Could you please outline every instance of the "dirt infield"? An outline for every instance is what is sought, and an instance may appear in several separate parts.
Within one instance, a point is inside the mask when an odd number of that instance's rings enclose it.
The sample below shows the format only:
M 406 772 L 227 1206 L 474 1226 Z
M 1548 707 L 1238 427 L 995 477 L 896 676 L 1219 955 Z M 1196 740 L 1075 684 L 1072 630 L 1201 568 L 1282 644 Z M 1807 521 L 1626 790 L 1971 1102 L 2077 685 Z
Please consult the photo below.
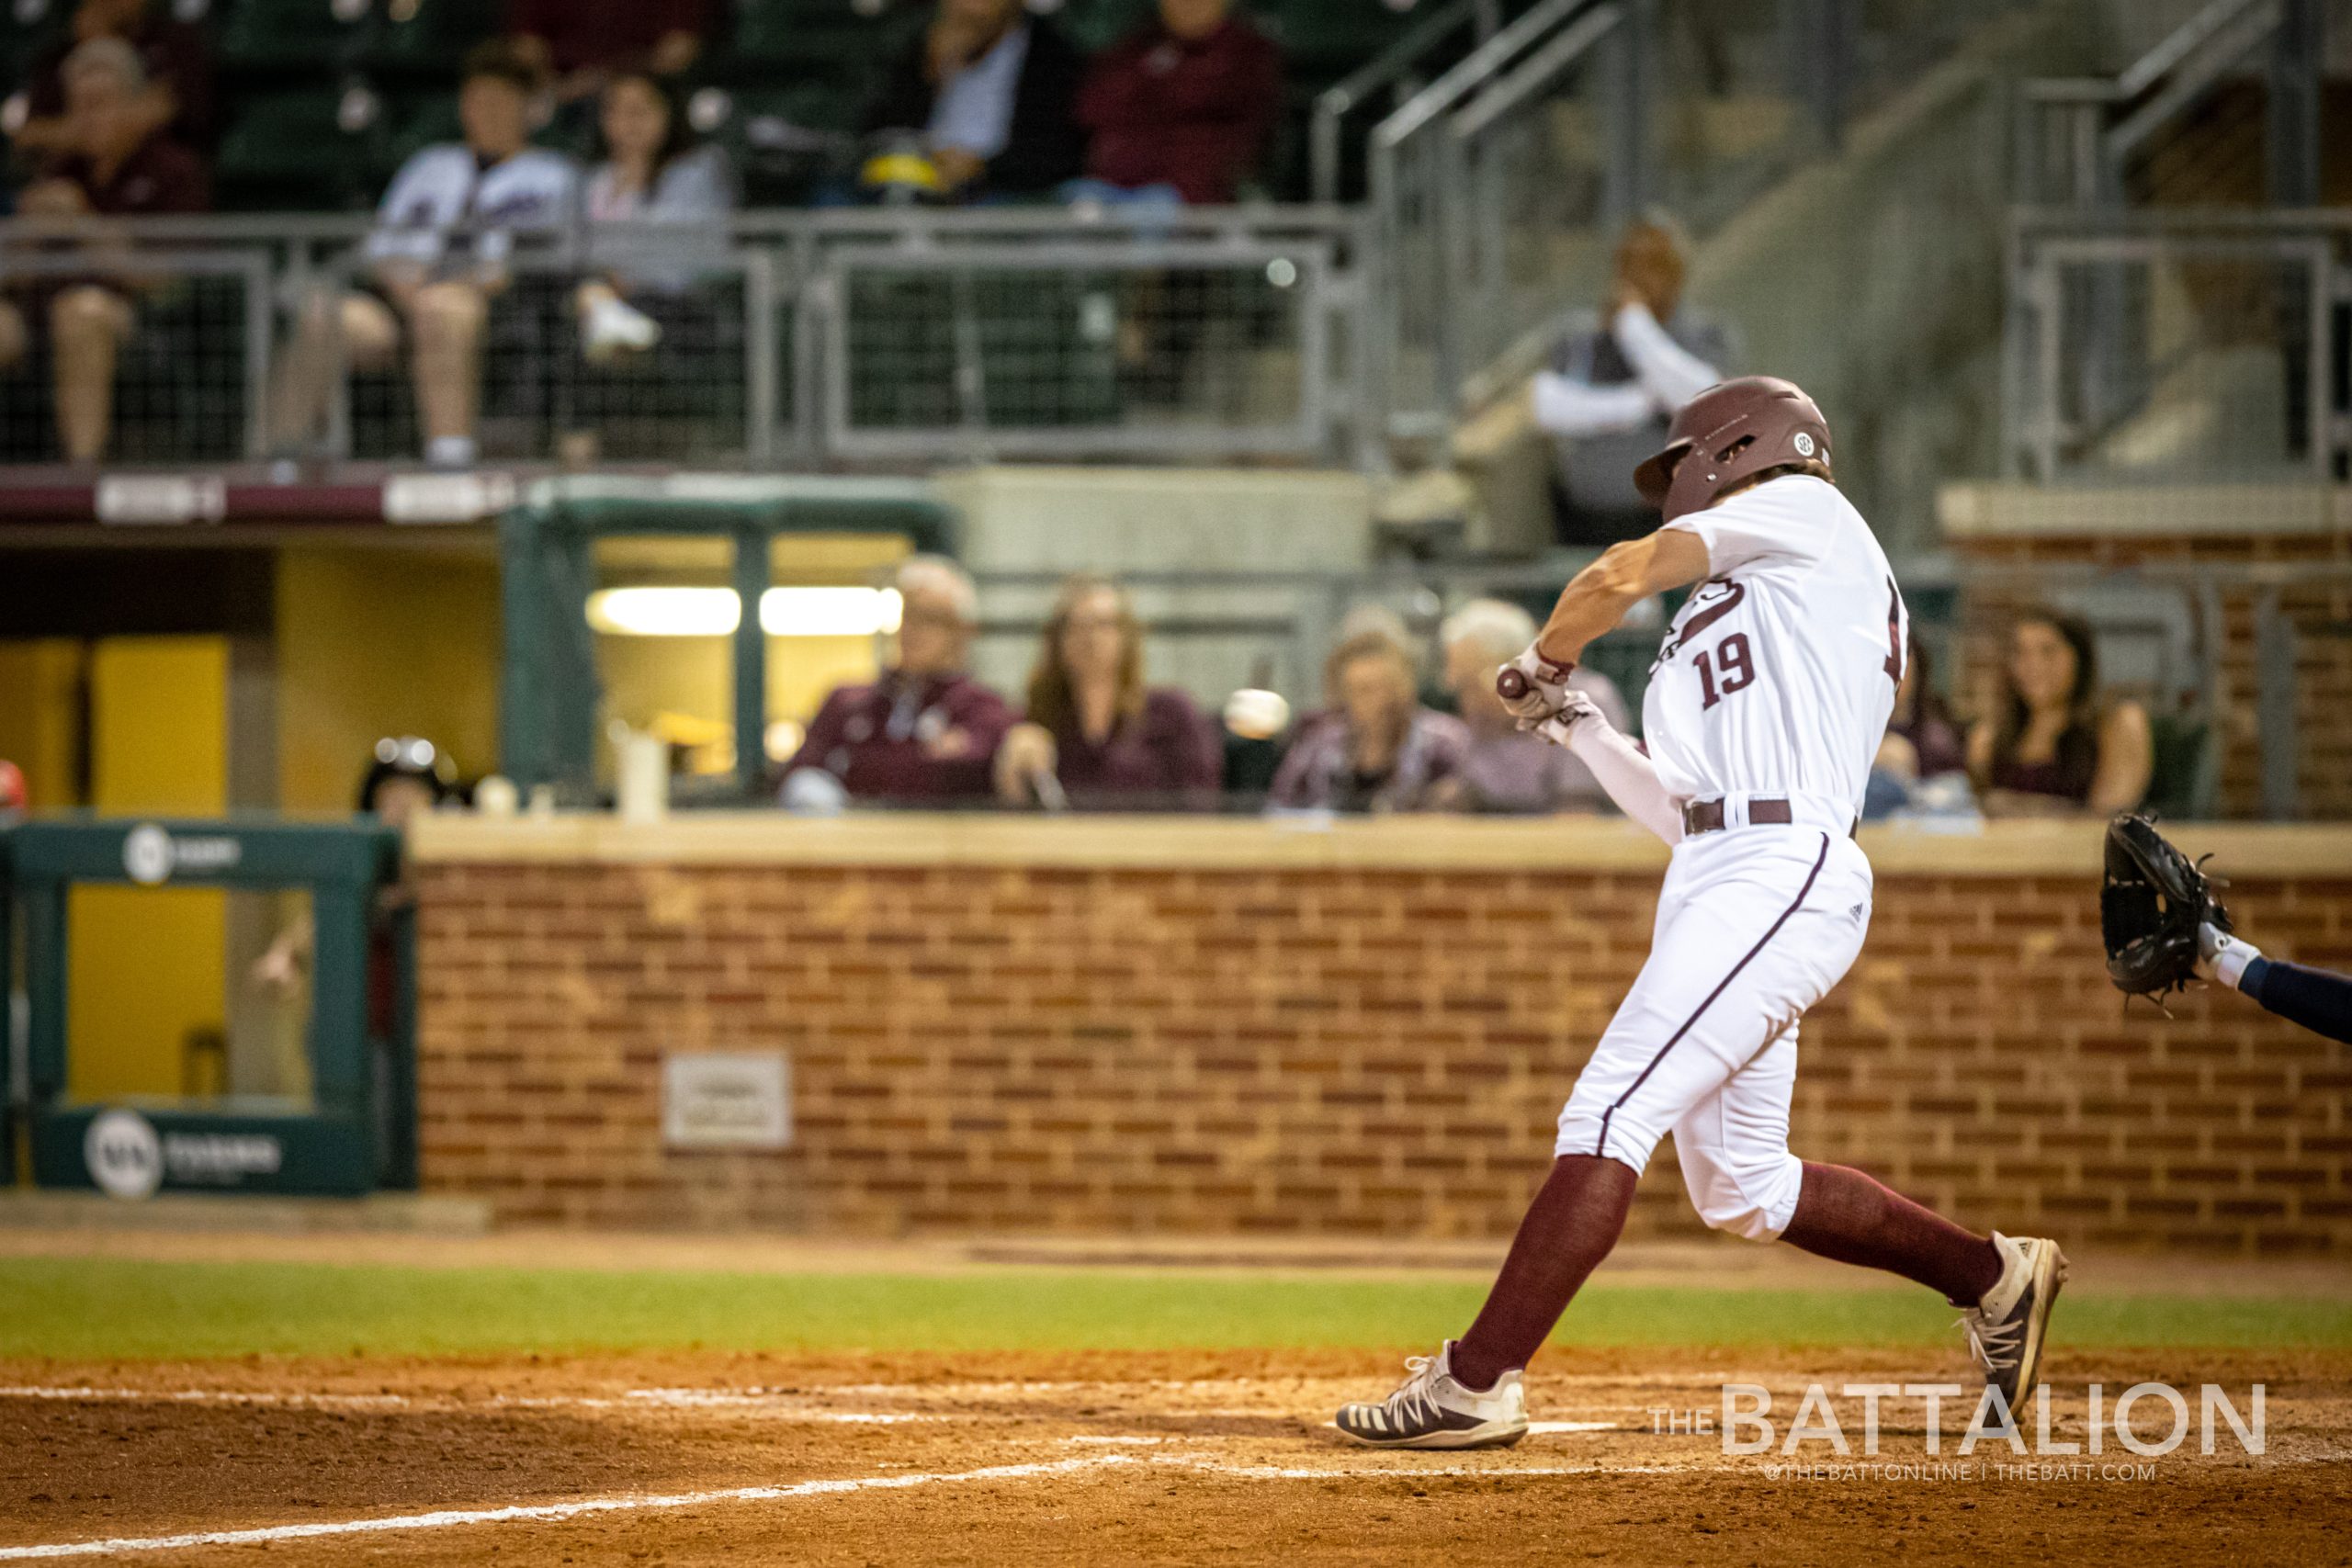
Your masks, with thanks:
M 1362 1353 L 1076 1354 L 883 1358 L 690 1354 L 560 1359 L 0 1365 L 0 1562 L 82 1557 L 165 1562 L 1971 1562 L 2005 1551 L 2031 1561 L 2344 1562 L 2352 1552 L 2352 1359 L 2340 1353 L 2081 1355 L 2052 1366 L 2055 1439 L 2083 1438 L 2086 1383 L 2169 1382 L 2188 1392 L 2190 1434 L 2174 1454 L 2042 1457 L 2038 1476 L 2001 1441 L 1957 1452 L 1967 1416 L 1946 1409 L 1940 1453 L 1930 1457 L 1918 1400 L 1889 1401 L 1875 1461 L 1860 1454 L 1861 1401 L 1836 1402 L 1853 1454 L 1815 1439 L 1797 1450 L 1808 1474 L 1781 1473 L 1784 1457 L 1725 1455 L 1716 1437 L 1656 1431 L 1657 1410 L 1717 1410 L 1725 1381 L 1765 1384 L 1782 1433 L 1807 1384 L 1956 1381 L 1959 1359 L 1884 1352 L 1746 1354 L 1553 1351 L 1530 1385 L 1538 1431 L 1510 1451 L 1457 1456 L 1378 1454 L 1346 1447 L 1327 1423 L 1337 1403 L 1385 1389 L 1396 1369 Z M 2211 1458 L 2197 1453 L 2196 1388 L 2222 1383 L 2242 1411 L 2256 1382 L 2267 1384 L 2267 1451 L 2249 1456 L 2223 1426 Z M 2159 1438 L 2170 1417 L 2148 1402 L 2133 1425 Z

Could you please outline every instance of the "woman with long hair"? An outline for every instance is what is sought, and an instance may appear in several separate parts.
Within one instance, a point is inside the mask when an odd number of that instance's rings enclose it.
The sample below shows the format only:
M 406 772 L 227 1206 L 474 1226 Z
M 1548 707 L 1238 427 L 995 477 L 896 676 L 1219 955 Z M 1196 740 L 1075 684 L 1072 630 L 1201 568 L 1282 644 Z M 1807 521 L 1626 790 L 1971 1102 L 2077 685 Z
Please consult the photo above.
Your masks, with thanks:
M 673 85 L 648 71 L 616 73 L 604 88 L 598 104 L 597 156 L 583 198 L 586 220 L 593 225 L 615 224 L 674 226 L 703 245 L 721 239 L 714 231 L 734 208 L 734 193 L 723 157 L 717 149 L 697 144 Z M 652 349 L 662 338 L 669 304 L 686 293 L 695 277 L 690 250 L 662 235 L 632 235 L 616 242 L 594 236 L 608 269 L 581 285 L 574 297 L 583 348 L 592 360 Z
M 1994 715 L 1978 721 L 1969 739 L 1969 766 L 1986 816 L 2104 816 L 2136 807 L 2148 792 L 2154 763 L 2149 716 L 2135 702 L 2106 702 L 2100 688 L 2094 633 L 2086 620 L 2070 614 L 2042 608 L 2021 615 L 2015 624 L 1998 705 Z
M 1109 579 L 1081 574 L 1064 582 L 1045 628 L 1028 684 L 1025 720 L 1008 734 L 996 760 L 999 797 L 1012 805 L 1069 805 L 1100 809 L 1207 808 L 1214 807 L 1222 769 L 1221 741 L 1210 723 L 1183 691 L 1146 685 L 1143 627 L 1127 593 Z

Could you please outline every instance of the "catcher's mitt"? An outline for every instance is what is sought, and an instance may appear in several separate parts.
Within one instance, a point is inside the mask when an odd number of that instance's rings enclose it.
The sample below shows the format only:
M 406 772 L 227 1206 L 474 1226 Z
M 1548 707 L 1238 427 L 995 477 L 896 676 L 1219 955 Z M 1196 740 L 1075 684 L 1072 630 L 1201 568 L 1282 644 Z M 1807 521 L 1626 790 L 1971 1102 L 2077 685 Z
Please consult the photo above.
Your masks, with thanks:
M 2160 999 L 2195 977 L 2199 924 L 2209 922 L 2225 932 L 2233 928 L 2198 862 L 2194 863 L 2158 832 L 2150 818 L 2124 814 L 2109 822 L 2105 840 L 2105 882 L 2101 896 L 2102 933 L 2111 981 L 2123 992 Z

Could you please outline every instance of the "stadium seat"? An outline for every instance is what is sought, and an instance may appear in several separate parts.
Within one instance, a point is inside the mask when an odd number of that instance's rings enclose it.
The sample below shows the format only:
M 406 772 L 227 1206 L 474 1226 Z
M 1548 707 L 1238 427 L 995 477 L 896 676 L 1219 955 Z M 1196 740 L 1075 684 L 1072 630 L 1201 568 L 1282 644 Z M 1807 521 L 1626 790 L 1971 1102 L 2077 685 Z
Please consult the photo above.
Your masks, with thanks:
M 331 86 L 258 94 L 245 98 L 224 135 L 215 169 L 225 206 L 248 208 L 317 205 L 341 209 L 372 197 L 378 146 L 381 140 L 379 118 L 360 129 L 347 129 L 342 119 L 345 89 Z
M 439 73 L 453 73 L 468 49 L 495 32 L 495 18 L 490 8 L 472 0 L 419 0 L 413 9 L 403 6 L 389 7 L 366 41 L 364 59 L 372 70 Z
M 1153 13 L 1152 0 L 1069 0 L 1053 17 L 1073 44 L 1089 54 L 1098 52 L 1118 40 Z
M 2164 819 L 2203 819 L 2211 817 L 2219 794 L 2220 755 L 2212 724 L 2201 718 L 2177 714 L 2152 717 L 2152 771 L 2150 790 L 2142 808 Z
M 1389 45 L 1420 20 L 1419 5 L 1396 9 L 1383 0 L 1269 0 L 1255 19 L 1282 47 L 1294 73 L 1319 81 L 1342 75 Z
M 233 0 L 219 37 L 219 58 L 225 66 L 252 68 L 327 68 L 345 62 L 367 36 L 373 8 L 349 0 Z

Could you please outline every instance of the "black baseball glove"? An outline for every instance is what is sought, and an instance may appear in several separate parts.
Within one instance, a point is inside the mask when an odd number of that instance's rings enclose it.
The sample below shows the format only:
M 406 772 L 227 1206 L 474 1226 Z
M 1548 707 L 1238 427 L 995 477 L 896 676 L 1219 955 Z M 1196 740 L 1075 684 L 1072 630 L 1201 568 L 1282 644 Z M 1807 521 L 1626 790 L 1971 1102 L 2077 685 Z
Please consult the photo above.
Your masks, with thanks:
M 2111 981 L 2123 992 L 2160 999 L 2196 977 L 2199 924 L 2210 922 L 2224 933 L 2233 928 L 2201 868 L 2164 838 L 2146 817 L 2122 814 L 2109 823 L 2105 840 L 2105 881 L 2101 896 L 2102 933 Z

